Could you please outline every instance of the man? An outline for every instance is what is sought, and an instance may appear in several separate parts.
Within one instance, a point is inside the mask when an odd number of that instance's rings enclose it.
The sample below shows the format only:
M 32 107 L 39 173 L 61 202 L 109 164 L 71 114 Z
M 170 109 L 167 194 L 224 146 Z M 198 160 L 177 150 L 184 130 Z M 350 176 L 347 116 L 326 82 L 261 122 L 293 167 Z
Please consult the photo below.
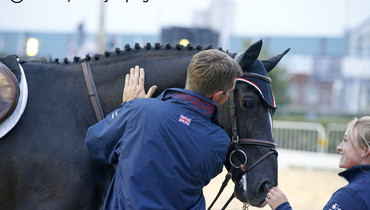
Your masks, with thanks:
M 104 209 L 177 209 L 205 209 L 205 201 L 203 196 L 202 189 L 208 182 L 222 171 L 223 166 L 230 140 L 226 133 L 217 121 L 217 108 L 228 100 L 228 96 L 234 91 L 236 79 L 242 72 L 238 63 L 219 50 L 206 50 L 194 55 L 188 68 L 186 85 L 185 89 L 171 88 L 166 90 L 156 98 L 150 98 L 157 87 L 152 87 L 146 95 L 144 89 L 144 70 L 136 66 L 127 76 L 123 96 L 124 103 L 103 120 L 88 129 L 85 141 L 90 152 L 96 157 L 108 163 L 117 165 L 115 174 L 105 200 Z

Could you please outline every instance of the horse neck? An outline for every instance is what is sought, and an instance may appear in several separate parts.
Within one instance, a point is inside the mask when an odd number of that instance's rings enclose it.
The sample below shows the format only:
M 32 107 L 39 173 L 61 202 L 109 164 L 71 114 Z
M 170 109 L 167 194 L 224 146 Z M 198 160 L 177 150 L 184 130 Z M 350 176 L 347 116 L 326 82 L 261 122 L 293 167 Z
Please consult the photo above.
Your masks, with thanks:
M 81 85 L 83 81 L 82 70 L 79 64 L 55 64 L 35 62 L 23 62 L 22 65 L 24 69 L 26 76 L 28 85 L 32 88 L 40 88 L 35 92 L 40 91 L 51 91 L 56 94 L 61 94 L 68 89 L 81 89 Z
M 171 87 L 184 88 L 186 79 L 187 68 L 191 58 L 198 51 L 194 50 L 169 50 L 165 49 L 161 50 L 149 50 L 143 49 L 138 51 L 126 52 L 125 53 L 90 61 L 90 65 L 102 105 L 104 113 L 106 114 L 118 107 L 121 102 L 123 86 L 124 88 L 125 75 L 129 73 L 130 69 L 137 65 L 145 69 L 145 89 L 148 90 L 153 85 L 159 86 L 154 96 L 154 97 L 160 94 L 164 90 Z
M 48 123 L 46 123 L 45 128 L 49 125 L 58 125 L 62 122 L 71 122 L 67 125 L 74 125 L 71 121 L 77 121 L 81 120 L 78 127 L 79 129 L 85 127 L 81 124 L 86 123 L 83 119 L 87 119 L 87 118 L 85 110 L 91 107 L 87 93 L 87 89 L 84 82 L 82 70 L 79 64 L 48 64 L 37 62 L 25 62 L 20 65 L 22 65 L 26 76 L 28 87 L 28 92 L 27 107 L 22 118 L 30 120 L 23 120 L 28 123 L 43 124 L 42 122 L 36 123 L 38 119 L 48 119 Z

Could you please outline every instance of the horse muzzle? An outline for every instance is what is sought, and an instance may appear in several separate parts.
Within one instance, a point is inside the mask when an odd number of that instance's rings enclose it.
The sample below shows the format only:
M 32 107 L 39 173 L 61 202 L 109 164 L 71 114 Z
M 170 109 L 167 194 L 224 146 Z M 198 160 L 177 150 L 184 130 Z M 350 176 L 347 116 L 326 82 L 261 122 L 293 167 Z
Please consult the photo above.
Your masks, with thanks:
M 258 207 L 264 207 L 267 203 L 265 200 L 265 196 L 267 192 L 266 187 L 269 188 L 263 184 L 261 184 L 255 192 L 251 192 L 254 190 L 251 188 L 252 191 L 248 190 L 248 186 L 247 182 L 248 174 L 246 173 L 242 175 L 240 179 L 235 182 L 234 192 L 234 196 L 239 200 L 244 203 L 247 203 L 253 206 Z
M 235 181 L 234 193 L 235 197 L 242 202 L 247 203 L 249 203 L 248 196 L 247 176 L 247 174 L 243 174 L 241 178 L 236 182 Z

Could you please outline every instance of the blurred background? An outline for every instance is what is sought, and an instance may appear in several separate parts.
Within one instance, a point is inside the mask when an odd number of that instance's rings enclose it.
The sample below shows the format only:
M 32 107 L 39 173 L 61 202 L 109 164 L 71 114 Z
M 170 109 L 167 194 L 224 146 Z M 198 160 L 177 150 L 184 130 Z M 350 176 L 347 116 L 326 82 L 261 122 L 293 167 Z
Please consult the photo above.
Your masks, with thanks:
M 263 39 L 263 52 L 260 59 L 269 58 L 288 48 L 292 48 L 275 70 L 270 73 L 276 100 L 279 108 L 274 117 L 274 133 L 276 142 L 280 151 L 279 162 L 282 171 L 291 168 L 303 168 L 319 174 L 318 170 L 329 171 L 337 173 L 338 155 L 335 147 L 341 140 L 347 124 L 352 118 L 370 114 L 370 0 L 299 0 L 164 0 L 0 0 L 0 57 L 15 53 L 23 60 L 35 60 L 43 58 L 49 60 L 79 57 L 122 48 L 127 44 L 166 43 L 187 45 L 189 43 L 196 45 L 220 47 L 231 52 L 241 52 L 258 40 Z M 290 172 L 281 172 L 288 180 L 285 185 L 292 184 L 292 179 L 287 177 Z M 314 184 L 326 179 L 314 180 Z M 306 171 L 299 175 L 310 174 Z M 292 196 L 299 194 L 293 191 Z M 297 205 L 301 206 L 298 200 Z

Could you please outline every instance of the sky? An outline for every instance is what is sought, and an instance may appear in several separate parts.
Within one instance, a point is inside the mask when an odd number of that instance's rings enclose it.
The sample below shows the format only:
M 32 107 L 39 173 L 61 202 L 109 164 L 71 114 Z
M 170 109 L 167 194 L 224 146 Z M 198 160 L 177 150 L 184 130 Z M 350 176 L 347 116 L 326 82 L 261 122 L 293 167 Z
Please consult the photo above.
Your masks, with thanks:
M 83 23 L 87 32 L 96 33 L 99 28 L 100 6 L 104 5 L 105 21 L 105 29 L 107 33 L 133 33 L 155 34 L 159 33 L 162 27 L 177 26 L 191 27 L 196 21 L 193 16 L 194 12 L 203 12 L 208 10 L 213 4 L 215 0 L 0 0 L 0 31 L 43 32 L 75 32 L 78 24 Z M 370 17 L 370 0 L 222 0 L 234 4 L 231 33 L 236 35 L 273 36 L 343 36 L 345 30 L 352 28 Z M 220 12 L 219 17 L 231 17 L 225 12 Z M 11 1 L 22 1 L 15 4 Z

